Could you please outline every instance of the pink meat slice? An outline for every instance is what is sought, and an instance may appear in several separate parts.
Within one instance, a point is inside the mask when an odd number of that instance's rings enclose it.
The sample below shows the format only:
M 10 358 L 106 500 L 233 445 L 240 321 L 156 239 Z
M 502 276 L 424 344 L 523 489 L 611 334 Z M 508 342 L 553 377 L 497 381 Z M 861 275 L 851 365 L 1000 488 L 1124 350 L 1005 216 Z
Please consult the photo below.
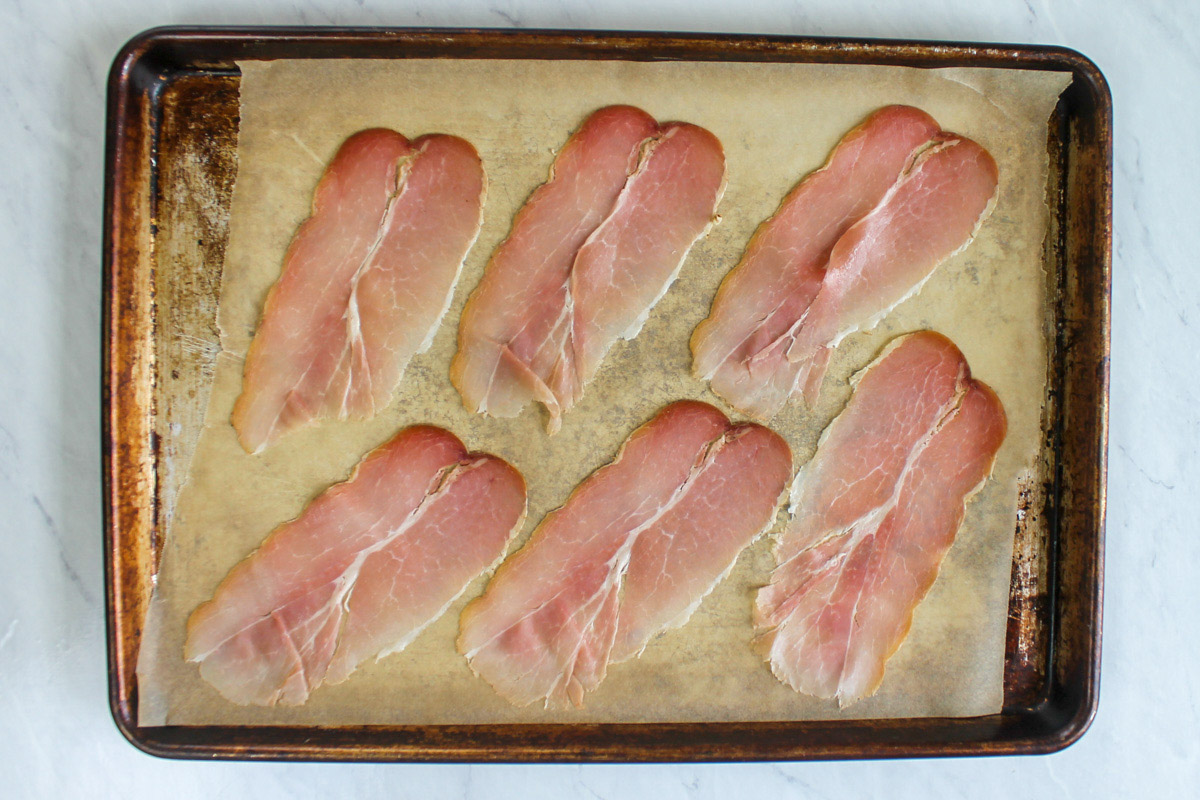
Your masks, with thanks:
M 533 193 L 514 220 L 510 236 L 498 247 L 461 317 L 458 349 L 450 374 L 468 409 L 497 417 L 513 417 L 533 400 L 547 408 L 549 431 L 557 431 L 563 415 L 582 395 L 583 389 L 617 339 L 635 337 L 650 310 L 674 280 L 690 247 L 710 228 L 724 184 L 724 155 L 719 141 L 706 130 L 682 122 L 659 125 L 642 110 L 617 105 L 595 111 L 569 139 L 554 161 L 550 179 Z
M 468 142 L 449 135 L 427 135 L 411 142 L 392 130 L 372 129 L 354 134 L 342 145 L 316 188 L 312 216 L 301 225 L 286 254 L 282 274 L 267 296 L 261 320 L 246 357 L 243 387 L 231 417 L 245 450 L 257 453 L 288 431 L 323 418 L 367 418 L 388 404 L 411 357 L 427 348 L 447 308 L 464 259 L 480 229 L 486 180 L 479 156 Z
M 440 428 L 418 426 L 406 429 L 365 457 L 346 482 L 333 486 L 313 501 L 300 516 L 275 530 L 259 549 L 236 566 L 218 587 L 212 599 L 198 607 L 189 620 L 185 657 L 200 664 L 200 674 L 226 697 L 239 704 L 302 704 L 319 684 L 342 682 L 362 661 L 402 650 L 463 591 L 469 582 L 499 561 L 525 515 L 525 487 L 521 475 L 503 460 L 486 454 L 468 453 L 458 438 Z
M 473 669 L 511 703 L 523 705 L 542 700 L 547 707 L 582 706 L 584 694 L 600 685 L 609 664 L 638 655 L 655 635 L 686 623 L 697 606 L 731 568 L 739 553 L 772 522 L 791 469 L 791 452 L 783 439 L 768 429 L 752 423 L 735 425 L 711 405 L 688 401 L 671 404 L 630 436 L 615 461 L 585 479 L 561 508 L 549 514 L 535 530 L 528 544 L 500 567 L 483 596 L 467 607 L 462 617 L 459 646 Z
M 709 315 L 696 329 L 691 340 L 695 375 L 710 381 L 714 391 L 737 408 L 760 419 L 768 419 L 781 409 L 793 391 L 801 365 L 787 360 L 784 348 L 770 346 L 802 318 L 821 286 L 832 249 L 849 228 L 877 206 L 902 173 L 914 150 L 939 132 L 938 125 L 928 114 L 908 106 L 889 106 L 875 112 L 842 138 L 823 167 L 809 175 L 788 194 L 775 214 L 759 226 L 738 265 L 724 278 Z
M 797 380 L 808 403 L 815 402 L 831 349 L 850 333 L 871 328 L 891 309 L 920 289 L 939 264 L 966 247 L 992 209 L 998 185 L 998 168 L 989 153 L 970 139 L 942 133 L 914 155 L 911 164 L 877 207 L 845 233 L 832 250 L 822 284 L 803 319 L 777 341 L 780 348 L 786 347 L 786 360 L 801 367 Z
M 769 662 L 775 675 L 794 689 L 823 698 L 837 698 L 843 707 L 874 693 L 882 680 L 885 664 L 907 635 L 915 608 L 929 590 L 964 518 L 966 501 L 986 482 L 1007 429 L 1003 406 L 989 387 L 971 377 L 967 363 L 952 342 L 936 333 L 921 332 L 896 339 L 863 374 L 845 411 L 829 426 L 811 463 L 803 468 L 792 489 L 793 518 L 774 548 L 777 564 L 768 585 L 759 591 L 755 607 L 756 645 Z

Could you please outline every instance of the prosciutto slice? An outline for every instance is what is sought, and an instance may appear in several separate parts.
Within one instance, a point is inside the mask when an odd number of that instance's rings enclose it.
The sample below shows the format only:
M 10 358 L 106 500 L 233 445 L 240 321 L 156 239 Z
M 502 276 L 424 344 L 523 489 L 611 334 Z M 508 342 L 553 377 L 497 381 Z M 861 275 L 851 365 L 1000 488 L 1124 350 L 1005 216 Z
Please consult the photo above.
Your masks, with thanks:
M 188 623 L 185 657 L 200 664 L 200 674 L 226 697 L 239 704 L 302 704 L 320 684 L 342 682 L 363 660 L 400 651 L 447 608 L 475 577 L 497 564 L 524 518 L 526 497 L 522 476 L 503 460 L 487 454 L 469 453 L 455 436 L 438 427 L 412 426 L 366 456 L 346 482 L 333 486 L 313 501 L 298 518 L 277 528 L 258 549 L 230 571 L 211 599 L 196 609 Z
M 429 135 L 411 141 L 389 129 L 370 129 L 349 137 L 339 150 L 316 187 L 312 215 L 298 230 L 285 256 L 282 274 L 267 296 L 261 320 L 246 357 L 243 386 L 231 419 L 246 451 L 259 452 L 286 432 L 321 418 L 368 418 L 387 405 L 412 355 L 427 349 L 447 308 L 464 259 L 479 231 L 486 180 L 479 156 L 468 142 L 449 135 Z
M 757 424 L 731 424 L 722 413 L 709 405 L 687 401 L 670 405 L 631 435 L 614 461 L 585 479 L 561 508 L 548 514 L 525 547 L 501 566 L 482 596 L 463 612 L 458 645 L 474 671 L 516 706 L 542 700 L 547 707 L 582 706 L 584 693 L 594 690 L 604 678 L 608 665 L 639 655 L 654 635 L 685 624 L 701 601 L 732 567 L 739 553 L 772 523 L 791 469 L 791 453 L 783 438 Z
M 546 407 L 551 434 L 560 427 L 562 415 L 582 397 L 584 388 L 615 341 L 636 337 L 652 308 L 675 279 L 690 248 L 711 226 L 724 185 L 725 163 L 721 143 L 705 129 L 685 123 L 658 124 L 644 112 L 626 105 L 598 109 L 570 138 L 554 160 L 549 181 L 535 190 L 514 220 L 510 235 L 496 250 L 461 316 L 458 349 L 450 374 L 468 409 L 497 417 L 514 417 L 533 400 Z
M 808 177 L 786 198 L 779 211 L 758 229 L 741 261 L 721 285 L 710 315 L 693 334 L 694 371 L 736 408 L 759 419 L 770 419 L 795 393 L 814 403 L 832 350 L 848 334 L 873 327 L 889 311 L 921 287 L 938 265 L 967 245 L 992 208 L 998 180 L 996 164 L 985 150 L 967 138 L 940 131 L 934 119 L 914 108 L 893 105 L 875 113 L 841 140 L 825 166 Z
M 812 461 L 798 474 L 792 489 L 792 519 L 774 548 L 777 564 L 768 585 L 758 592 L 755 610 L 756 644 L 779 679 L 798 691 L 849 704 L 874 693 L 882 680 L 885 663 L 906 637 L 916 607 L 932 585 L 964 517 L 966 501 L 986 482 L 1006 433 L 1006 417 L 1000 401 L 988 386 L 972 378 L 966 361 L 952 342 L 937 333 L 921 332 L 896 339 L 863 374 L 846 409 L 828 428 Z

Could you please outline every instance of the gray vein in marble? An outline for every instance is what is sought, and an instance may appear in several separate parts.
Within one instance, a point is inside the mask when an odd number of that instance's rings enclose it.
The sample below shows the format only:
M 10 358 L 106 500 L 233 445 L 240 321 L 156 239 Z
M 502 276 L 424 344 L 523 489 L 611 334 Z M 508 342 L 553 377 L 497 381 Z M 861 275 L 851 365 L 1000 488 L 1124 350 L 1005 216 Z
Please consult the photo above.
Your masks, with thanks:
M 586 782 L 582 777 L 574 783 L 576 787 L 589 795 L 596 800 L 609 800 L 596 791 L 589 785 Z
M 96 599 L 91 594 L 78 573 L 68 559 L 61 532 L 54 520 L 37 495 L 32 495 L 31 498 L 34 505 L 44 520 L 46 528 L 54 539 L 57 554 L 63 570 L 84 601 L 90 605 L 95 603 Z
M 9 621 L 9 622 L 4 633 L 0 638 L 0 652 L 4 649 L 12 639 L 18 626 L 18 619 L 14 618 Z
M 789 786 L 803 790 L 805 797 L 821 800 L 832 800 L 832 796 L 824 792 L 817 790 L 808 782 L 793 774 L 791 770 L 799 768 L 793 765 L 771 764 L 771 771 L 780 778 Z
M 1169 484 L 1163 480 L 1154 478 L 1142 467 L 1138 463 L 1123 444 L 1118 444 L 1117 448 L 1125 457 L 1134 468 L 1150 483 L 1161 488 L 1172 491 L 1176 488 L 1174 484 Z
M 515 28 L 521 28 L 525 27 L 523 21 L 519 18 L 515 16 L 510 12 L 496 7 L 490 9 L 491 13 L 501 18 L 511 26 Z

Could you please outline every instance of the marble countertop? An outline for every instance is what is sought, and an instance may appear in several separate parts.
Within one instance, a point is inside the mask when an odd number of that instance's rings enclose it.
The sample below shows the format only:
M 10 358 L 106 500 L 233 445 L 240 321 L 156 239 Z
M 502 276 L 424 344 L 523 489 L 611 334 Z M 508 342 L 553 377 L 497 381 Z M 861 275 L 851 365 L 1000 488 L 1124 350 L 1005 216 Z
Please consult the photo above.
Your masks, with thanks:
M 0 317 L 0 508 L 4 508 L 0 595 L 0 785 L 14 797 L 256 797 L 330 795 L 441 798 L 820 796 L 824 797 L 1193 797 L 1200 780 L 1200 615 L 1195 576 L 1200 567 L 1200 410 L 1200 298 L 1197 131 L 1200 119 L 1200 5 L 1186 1 L 990 0 L 967 4 L 946 0 L 847 3 L 843 0 L 616 0 L 414 0 L 401 4 L 363 0 L 162 1 L 0 0 L 0 125 L 7 155 L 0 163 L 0 273 L 13 304 Z M 1103 677 L 1099 713 L 1081 742 L 1053 756 L 853 763 L 636 766 L 538 766 L 303 765 L 175 762 L 147 757 L 125 742 L 111 720 L 106 702 L 99 454 L 100 263 L 105 77 L 113 55 L 127 38 L 149 26 L 184 23 L 462 26 L 690 30 L 1047 43 L 1074 47 L 1098 62 L 1113 90 L 1116 119 L 1111 428 Z

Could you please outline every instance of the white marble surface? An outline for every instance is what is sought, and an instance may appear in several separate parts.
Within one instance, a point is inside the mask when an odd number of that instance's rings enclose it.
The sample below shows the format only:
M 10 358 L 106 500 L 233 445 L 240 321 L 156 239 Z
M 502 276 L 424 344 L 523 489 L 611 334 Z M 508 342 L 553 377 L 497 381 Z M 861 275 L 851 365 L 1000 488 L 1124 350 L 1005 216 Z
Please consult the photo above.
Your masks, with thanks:
M 845 0 L 625 0 L 589 3 L 564 0 L 340 0 L 111 0 L 0 0 L 0 198 L 0 272 L 9 302 L 0 319 L 0 670 L 0 794 L 19 797 L 257 797 L 327 795 L 439 798 L 512 797 L 656 798 L 737 796 L 892 797 L 1186 797 L 1200 792 L 1200 619 L 1196 576 L 1200 569 L 1200 374 L 1200 231 L 1196 200 L 1200 177 L 1196 130 L 1200 125 L 1200 5 L 1186 0 L 1130 3 L 1123 0 L 995 0 L 965 3 L 948 0 L 850 3 Z M 171 23 L 501 26 L 726 31 L 1054 43 L 1079 49 L 1100 64 L 1112 87 L 1117 115 L 1111 442 L 1103 682 L 1099 712 L 1090 733 L 1068 751 L 1047 757 L 858 763 L 668 766 L 467 766 L 212 764 L 162 761 L 140 754 L 120 737 L 106 707 L 99 458 L 99 321 L 103 127 L 105 74 L 117 47 L 142 28 Z

